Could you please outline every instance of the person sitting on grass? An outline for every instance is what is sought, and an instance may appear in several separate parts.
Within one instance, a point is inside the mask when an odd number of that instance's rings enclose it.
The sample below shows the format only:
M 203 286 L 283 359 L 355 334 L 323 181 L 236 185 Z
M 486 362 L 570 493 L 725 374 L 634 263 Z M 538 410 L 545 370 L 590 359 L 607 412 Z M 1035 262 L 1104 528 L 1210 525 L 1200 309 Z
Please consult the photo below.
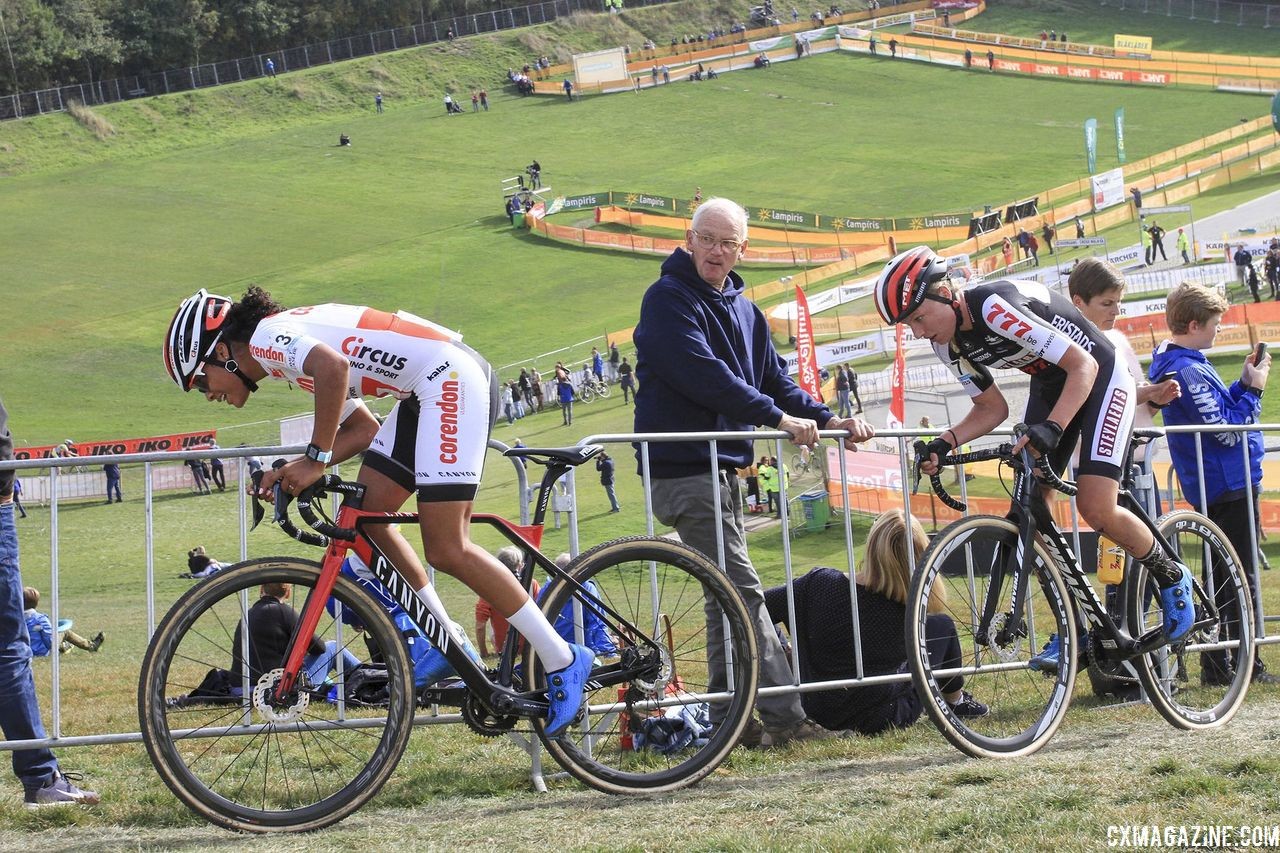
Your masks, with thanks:
M 24 586 L 23 593 L 25 616 L 32 654 L 37 657 L 50 655 L 54 642 L 54 633 L 52 624 L 48 615 L 36 610 L 40 600 L 40 591 L 32 586 Z M 66 655 L 74 646 L 90 652 L 97 652 L 104 640 L 104 634 L 100 631 L 91 641 L 71 630 L 73 623 L 71 619 L 60 619 L 58 624 L 59 652 Z
M 200 579 L 209 577 L 225 568 L 227 564 L 215 560 L 208 556 L 203 546 L 197 546 L 188 552 L 188 571 L 180 574 L 179 578 Z
M 855 639 L 849 576 L 833 568 L 819 567 L 793 581 L 797 646 L 801 680 L 808 683 L 856 678 L 855 641 L 860 645 L 865 677 L 908 672 L 905 642 L 906 599 L 912 572 L 907 549 L 907 527 L 902 509 L 894 509 L 880 514 L 869 531 L 863 568 L 855 577 L 860 633 Z M 891 683 L 800 694 L 806 715 L 827 729 L 856 731 L 868 735 L 913 724 L 923 712 L 919 697 L 910 680 Z M 929 658 L 934 669 L 960 667 L 964 656 L 952 618 L 936 611 L 927 617 L 926 634 Z M 943 683 L 944 697 L 958 717 L 982 718 L 990 709 L 963 689 L 964 677 L 957 675 Z M 789 627 L 791 614 L 785 585 L 765 590 L 766 605 L 772 622 Z M 917 559 L 930 544 L 921 524 L 913 517 L 910 534 Z M 937 587 L 930 597 L 930 606 L 944 606 Z

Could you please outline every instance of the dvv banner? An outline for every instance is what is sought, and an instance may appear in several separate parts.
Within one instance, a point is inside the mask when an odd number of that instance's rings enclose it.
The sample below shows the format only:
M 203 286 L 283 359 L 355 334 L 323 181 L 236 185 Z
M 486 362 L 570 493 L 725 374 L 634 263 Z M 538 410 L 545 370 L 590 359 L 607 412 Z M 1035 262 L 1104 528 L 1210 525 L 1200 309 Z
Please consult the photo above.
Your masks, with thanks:
M 1097 122 L 1096 118 L 1088 118 L 1084 125 L 1085 150 L 1086 152 L 1088 173 L 1092 175 L 1096 172 L 1097 158 Z
M 1116 143 L 1118 162 L 1123 165 L 1126 161 L 1124 137 L 1124 107 L 1116 108 L 1114 120 L 1115 124 Z

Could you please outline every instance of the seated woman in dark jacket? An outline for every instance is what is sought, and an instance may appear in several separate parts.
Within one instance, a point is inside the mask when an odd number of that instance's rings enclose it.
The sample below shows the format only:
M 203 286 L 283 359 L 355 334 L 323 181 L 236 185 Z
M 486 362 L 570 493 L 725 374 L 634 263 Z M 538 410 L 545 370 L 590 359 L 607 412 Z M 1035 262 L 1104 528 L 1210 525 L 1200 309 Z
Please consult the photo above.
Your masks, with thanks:
M 855 578 L 864 677 L 907 672 L 905 637 L 905 602 L 911 578 L 904 515 L 900 509 L 881 513 L 870 530 L 862 569 Z M 801 680 L 809 682 L 857 678 L 850 578 L 836 569 L 820 567 L 794 580 L 796 637 Z M 806 715 L 826 728 L 874 734 L 891 727 L 905 727 L 916 721 L 923 711 L 917 693 L 910 681 L 800 694 Z M 946 614 L 934 613 L 925 622 L 929 655 L 935 668 L 960 666 L 962 653 L 953 621 Z M 956 676 L 943 695 L 959 715 L 976 718 L 987 715 L 989 709 L 963 690 L 964 677 Z M 766 604 L 772 621 L 789 628 L 790 622 L 785 585 L 766 590 Z M 920 523 L 912 518 L 911 530 L 917 559 L 929 544 Z M 929 600 L 942 604 L 936 593 Z

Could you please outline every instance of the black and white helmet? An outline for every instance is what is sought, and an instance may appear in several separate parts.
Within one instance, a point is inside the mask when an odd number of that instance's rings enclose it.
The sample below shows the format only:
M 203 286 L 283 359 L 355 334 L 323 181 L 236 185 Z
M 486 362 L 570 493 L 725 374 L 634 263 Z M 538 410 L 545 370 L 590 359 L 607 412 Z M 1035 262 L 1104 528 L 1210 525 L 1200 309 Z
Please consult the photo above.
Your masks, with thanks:
M 211 294 L 203 289 L 183 301 L 169 326 L 163 349 L 165 364 L 171 378 L 185 391 L 189 391 L 203 363 L 211 358 L 214 348 L 220 339 L 233 302 L 227 297 Z

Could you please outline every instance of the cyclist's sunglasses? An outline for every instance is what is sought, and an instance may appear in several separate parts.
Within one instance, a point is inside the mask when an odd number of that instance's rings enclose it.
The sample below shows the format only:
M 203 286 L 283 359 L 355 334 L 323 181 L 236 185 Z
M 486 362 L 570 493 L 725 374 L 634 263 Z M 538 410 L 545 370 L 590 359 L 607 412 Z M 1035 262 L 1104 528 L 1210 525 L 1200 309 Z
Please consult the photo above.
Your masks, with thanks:
M 197 372 L 192 376 L 191 383 L 191 388 L 203 394 L 209 392 L 208 378 L 205 372 L 206 363 L 201 363 L 197 369 Z

